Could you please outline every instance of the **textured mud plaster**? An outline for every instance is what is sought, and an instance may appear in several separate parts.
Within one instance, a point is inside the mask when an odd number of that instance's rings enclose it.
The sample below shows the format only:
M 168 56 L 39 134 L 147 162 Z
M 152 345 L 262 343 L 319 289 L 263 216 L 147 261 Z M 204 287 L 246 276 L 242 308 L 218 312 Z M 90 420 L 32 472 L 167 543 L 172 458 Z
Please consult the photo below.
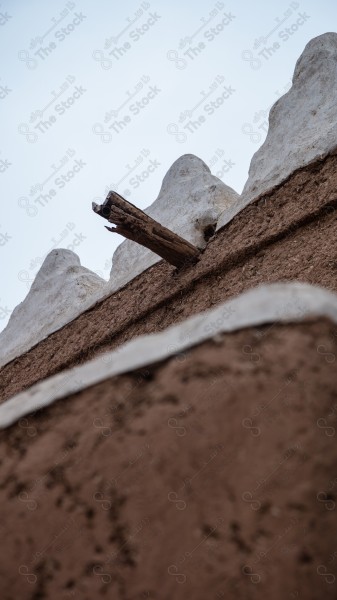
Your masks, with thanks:
M 204 247 L 206 243 L 204 233 L 208 226 L 216 226 L 219 215 L 225 210 L 238 202 L 239 196 L 234 190 L 226 185 L 219 179 L 212 175 L 207 165 L 199 158 L 191 154 L 186 154 L 175 161 L 165 176 L 157 199 L 144 211 L 150 216 L 182 237 L 198 247 Z M 118 247 L 113 255 L 110 281 L 114 290 L 132 279 L 137 275 L 160 260 L 160 257 L 149 250 L 133 242 L 127 240 Z
M 291 89 L 274 104 L 269 114 L 269 129 L 265 142 L 254 155 L 251 162 L 248 178 L 239 201 L 236 205 L 223 212 L 218 221 L 218 229 L 227 223 L 248 203 L 280 184 L 298 169 L 331 153 L 335 153 L 337 148 L 337 33 L 326 33 L 311 40 L 306 46 L 295 67 Z
M 0 428 L 8 427 L 25 415 L 40 409 L 67 395 L 77 392 L 110 377 L 156 363 L 221 333 L 234 331 L 246 327 L 273 322 L 292 322 L 315 316 L 328 317 L 337 324 L 337 295 L 318 287 L 296 282 L 262 286 L 249 291 L 232 300 L 213 309 L 187 319 L 181 323 L 156 334 L 140 336 L 111 352 L 103 354 L 97 358 L 82 365 L 55 375 L 14 396 L 0 406 Z
M 50 252 L 39 270 L 27 296 L 13 311 L 7 326 L 0 335 L 0 365 L 5 363 L 24 352 L 77 316 L 86 306 L 89 299 L 94 293 L 104 289 L 106 282 L 94 273 L 81 266 L 79 257 L 70 250 L 58 249 Z
M 62 400 L 0 432 L 1 567 L 0 572 L 1 600 L 336 600 L 336 508 L 337 420 L 336 405 L 337 371 L 333 356 L 337 355 L 336 325 L 319 318 L 304 322 L 247 328 L 212 339 L 154 366 L 109 379 Z

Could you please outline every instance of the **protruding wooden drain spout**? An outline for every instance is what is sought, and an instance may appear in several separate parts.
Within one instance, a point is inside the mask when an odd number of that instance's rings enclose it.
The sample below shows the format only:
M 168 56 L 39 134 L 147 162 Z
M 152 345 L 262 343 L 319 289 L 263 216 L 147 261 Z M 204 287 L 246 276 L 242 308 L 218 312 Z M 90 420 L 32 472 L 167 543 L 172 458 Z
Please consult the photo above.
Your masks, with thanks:
M 109 231 L 117 233 L 146 247 L 160 256 L 171 264 L 179 268 L 198 261 L 200 253 L 199 249 L 187 241 L 160 224 L 114 191 L 110 191 L 102 206 L 92 202 L 92 208 L 94 212 L 116 225 L 116 227 L 106 227 Z

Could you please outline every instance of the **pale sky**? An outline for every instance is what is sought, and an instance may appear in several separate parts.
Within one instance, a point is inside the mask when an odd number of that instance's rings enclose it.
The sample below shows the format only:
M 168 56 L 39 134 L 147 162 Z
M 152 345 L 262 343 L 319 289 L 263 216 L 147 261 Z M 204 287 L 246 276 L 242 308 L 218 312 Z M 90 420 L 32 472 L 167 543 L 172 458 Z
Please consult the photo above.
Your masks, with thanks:
M 91 202 L 103 202 L 109 189 L 114 189 L 142 209 L 148 206 L 157 198 L 163 177 L 174 161 L 183 154 L 193 153 L 205 161 L 213 173 L 240 193 L 246 181 L 251 157 L 265 140 L 270 106 L 289 88 L 296 61 L 311 38 L 337 28 L 337 3 L 333 0 L 233 2 L 209 1 L 128 1 L 121 3 L 104 0 L 93 2 L 87 0 L 71 1 L 12 0 L 0 3 L 0 37 L 1 53 L 0 92 L 1 122 L 0 169 L 1 203 L 0 230 L 0 331 L 4 328 L 12 310 L 24 299 L 45 256 L 55 247 L 69 248 L 78 254 L 83 265 L 108 280 L 113 251 L 123 239 L 106 231 L 103 220 L 91 211 Z

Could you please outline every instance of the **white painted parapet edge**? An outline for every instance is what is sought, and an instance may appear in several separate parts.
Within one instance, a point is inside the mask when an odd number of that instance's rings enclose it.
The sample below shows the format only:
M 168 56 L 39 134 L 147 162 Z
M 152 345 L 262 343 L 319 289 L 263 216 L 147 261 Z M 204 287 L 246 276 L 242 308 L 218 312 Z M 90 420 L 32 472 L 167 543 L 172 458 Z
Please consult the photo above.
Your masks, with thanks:
M 6 327 L 0 334 L 0 368 L 17 357 L 28 351 L 50 335 L 70 322 L 88 307 L 97 296 L 101 296 L 106 290 L 107 282 L 95 273 L 86 268 L 81 266 L 79 257 L 73 252 L 67 249 L 54 249 L 46 257 L 26 297 L 13 311 Z
M 310 40 L 296 63 L 290 90 L 276 101 L 270 110 L 268 134 L 264 142 L 254 155 L 251 161 L 248 178 L 238 202 L 223 211 L 217 223 L 217 230 L 229 223 L 245 206 L 285 182 L 294 172 L 331 154 L 337 153 L 337 32 L 328 32 Z
M 132 371 L 156 363 L 196 345 L 218 334 L 273 322 L 296 322 L 312 316 L 327 317 L 337 323 L 337 295 L 317 286 L 298 282 L 286 282 L 257 287 L 212 309 L 190 318 L 159 333 L 137 337 L 115 350 L 101 355 L 85 364 L 53 376 L 12 397 L 0 406 L 0 429 L 8 427 L 25 416 L 52 404 L 57 400 L 73 394 L 116 375 Z

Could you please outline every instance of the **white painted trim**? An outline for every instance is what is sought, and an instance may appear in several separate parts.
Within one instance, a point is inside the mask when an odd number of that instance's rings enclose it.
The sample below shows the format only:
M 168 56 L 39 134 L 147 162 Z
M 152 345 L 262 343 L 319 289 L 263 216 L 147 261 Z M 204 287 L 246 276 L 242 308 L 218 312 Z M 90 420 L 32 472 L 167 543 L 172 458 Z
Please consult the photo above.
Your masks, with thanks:
M 8 427 L 26 415 L 49 405 L 61 398 L 68 396 L 116 375 L 132 371 L 156 363 L 196 345 L 220 333 L 230 332 L 244 328 L 274 322 L 295 322 L 311 316 L 327 317 L 337 323 L 337 295 L 322 288 L 299 282 L 290 282 L 259 286 L 212 309 L 192 317 L 159 333 L 140 336 L 128 342 L 119 348 L 101 355 L 85 364 L 60 373 L 38 383 L 8 400 L 0 406 L 0 429 Z

